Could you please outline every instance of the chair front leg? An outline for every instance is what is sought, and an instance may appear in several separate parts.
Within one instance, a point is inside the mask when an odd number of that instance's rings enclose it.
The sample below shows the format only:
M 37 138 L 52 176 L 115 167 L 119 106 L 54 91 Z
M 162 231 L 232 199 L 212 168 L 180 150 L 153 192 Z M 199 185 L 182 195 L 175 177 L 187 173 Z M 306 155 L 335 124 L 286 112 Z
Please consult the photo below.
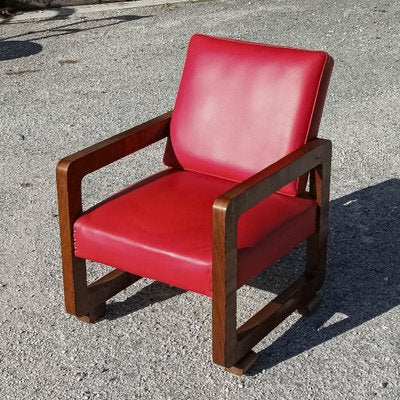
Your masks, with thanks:
M 237 375 L 241 375 L 254 364 L 257 357 L 255 353 L 250 348 L 243 353 L 238 340 L 237 321 L 237 250 L 236 246 L 237 230 L 237 216 L 228 209 L 224 207 L 218 208 L 213 207 L 213 257 L 212 280 L 213 289 L 212 306 L 212 330 L 213 352 L 213 361 L 217 364 L 225 367 L 226 370 Z
M 106 300 L 110 298 L 133 283 L 141 278 L 141 277 L 122 271 L 115 269 L 91 284 L 87 285 L 86 260 L 74 256 L 74 250 L 73 225 L 76 220 L 82 213 L 81 188 L 81 179 L 68 172 L 68 167 L 61 163 L 57 166 L 57 180 L 61 245 L 64 288 L 64 295 L 66 311 L 84 322 L 92 323 L 101 318 L 106 313 Z
M 74 256 L 74 238 L 73 225 L 76 220 L 82 213 L 81 186 L 81 176 L 74 175 L 69 169 L 69 165 L 61 161 L 58 165 L 56 171 L 58 198 L 60 232 L 63 276 L 65 309 L 68 313 L 75 316 L 82 321 L 90 323 L 94 322 L 103 316 L 106 311 L 106 304 L 104 299 L 94 299 L 87 282 L 86 260 Z
M 78 258 L 74 256 L 73 222 L 82 214 L 81 195 L 81 180 L 70 176 L 67 165 L 60 163 L 57 167 L 57 183 L 58 197 L 59 217 L 61 244 L 64 290 L 64 296 L 66 311 L 70 314 L 80 317 L 84 317 L 90 314 L 89 299 L 89 294 L 87 286 L 86 265 L 85 260 Z
M 236 329 L 237 303 L 237 261 L 236 238 L 236 223 L 232 223 L 224 207 L 220 208 L 213 208 L 213 250 L 212 285 L 213 289 L 212 304 L 212 321 L 213 361 L 219 365 L 229 367 L 236 361 L 235 354 L 235 350 L 237 343 Z

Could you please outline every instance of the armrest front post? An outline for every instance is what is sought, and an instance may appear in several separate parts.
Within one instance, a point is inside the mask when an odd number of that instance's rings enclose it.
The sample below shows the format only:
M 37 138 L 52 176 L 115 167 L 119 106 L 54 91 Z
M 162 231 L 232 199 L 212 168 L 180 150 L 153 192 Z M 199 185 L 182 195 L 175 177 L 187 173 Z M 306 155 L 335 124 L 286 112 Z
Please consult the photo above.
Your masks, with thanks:
M 229 368 L 248 353 L 255 344 L 278 324 L 299 304 L 313 294 L 303 295 L 305 280 L 301 279 L 282 293 L 276 302 L 271 302 L 237 330 L 236 323 L 237 300 L 236 296 L 237 286 L 237 224 L 240 215 L 298 177 L 311 171 L 311 179 L 310 194 L 316 199 L 318 206 L 316 233 L 307 241 L 310 249 L 307 253 L 306 277 L 310 274 L 311 281 L 323 268 L 324 254 L 317 255 L 315 250 L 326 249 L 327 219 L 329 207 L 329 185 L 331 150 L 331 142 L 323 139 L 315 139 L 277 162 L 235 186 L 216 200 L 213 205 L 213 263 L 212 268 L 213 302 L 213 358 L 215 363 Z M 316 291 L 318 287 L 311 290 Z
M 67 169 L 64 170 L 59 167 L 57 169 L 57 181 L 60 231 L 64 289 L 64 295 L 66 311 L 71 314 L 78 316 L 88 315 L 89 309 L 86 268 L 86 264 L 85 260 L 74 256 L 73 225 L 75 221 L 82 213 L 81 188 L 81 178 L 69 174 Z
M 237 230 L 236 217 L 227 203 L 221 202 L 213 207 L 212 246 L 213 246 L 212 263 L 212 287 L 213 291 L 212 306 L 213 324 L 212 322 L 213 358 L 214 362 L 220 365 L 230 364 L 237 342 L 236 332 L 237 298 L 237 250 L 236 246 L 237 236 Z
M 62 159 L 58 164 L 56 172 L 58 196 L 59 217 L 65 301 L 66 311 L 81 318 L 86 315 L 102 304 L 91 304 L 99 297 L 92 293 L 96 288 L 104 287 L 104 294 L 113 293 L 117 290 L 117 282 L 110 288 L 109 282 L 106 289 L 105 284 L 94 286 L 88 289 L 85 260 L 74 256 L 74 249 L 73 226 L 75 222 L 82 214 L 82 203 L 81 184 L 84 176 L 139 150 L 168 136 L 169 132 L 169 126 L 172 112 L 168 112 L 143 124 L 128 130 Z M 119 281 L 118 285 L 122 288 L 136 279 L 117 275 L 115 279 Z

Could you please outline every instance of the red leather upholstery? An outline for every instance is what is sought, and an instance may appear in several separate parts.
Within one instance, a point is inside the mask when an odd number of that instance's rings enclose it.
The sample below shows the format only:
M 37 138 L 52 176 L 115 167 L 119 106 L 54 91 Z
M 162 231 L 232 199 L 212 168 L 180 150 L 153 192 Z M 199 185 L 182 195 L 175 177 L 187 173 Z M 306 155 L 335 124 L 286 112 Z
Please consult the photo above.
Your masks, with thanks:
M 167 165 L 176 167 L 178 164 L 184 169 L 239 182 L 278 160 L 316 136 L 333 61 L 325 52 L 285 48 L 210 37 L 196 34 L 191 40 L 171 122 L 171 139 L 164 160 Z M 305 183 L 304 178 L 300 185 L 297 180 L 281 189 L 281 193 L 295 195 L 304 189 Z
M 177 287 L 212 296 L 211 268 L 212 262 L 212 204 L 217 197 L 235 185 L 234 182 L 198 173 L 169 169 L 127 189 L 110 200 L 90 210 L 74 223 L 76 256 L 110 265 L 135 274 L 171 284 Z M 239 220 L 238 235 L 238 286 L 243 285 L 311 234 L 315 229 L 316 206 L 314 201 L 279 194 L 275 194 L 241 216 Z

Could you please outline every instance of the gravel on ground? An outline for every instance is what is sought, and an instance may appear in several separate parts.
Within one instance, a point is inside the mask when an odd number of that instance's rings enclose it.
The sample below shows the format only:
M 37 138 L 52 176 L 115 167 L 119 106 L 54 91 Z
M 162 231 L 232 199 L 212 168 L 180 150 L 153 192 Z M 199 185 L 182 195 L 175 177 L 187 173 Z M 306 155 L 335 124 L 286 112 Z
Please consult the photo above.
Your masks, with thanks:
M 0 399 L 308 399 L 400 399 L 400 242 L 400 142 L 399 136 L 400 60 L 400 4 L 395 0 L 366 0 L 240 1 L 216 0 L 100 13 L 56 16 L 44 21 L 0 21 L 0 256 Z M 260 357 L 248 376 L 236 377 L 211 364 L 210 299 L 144 279 L 109 301 L 107 317 L 93 325 L 85 325 L 64 312 L 54 167 L 60 158 L 173 108 L 188 39 L 195 32 L 288 46 L 327 50 L 336 61 L 319 136 L 333 140 L 333 156 L 328 270 L 321 307 L 310 317 L 291 316 L 255 348 Z M 163 168 L 161 161 L 163 142 L 94 173 L 84 180 L 85 208 L 134 181 Z M 242 321 L 298 275 L 303 265 L 304 249 L 302 245 L 239 293 L 239 313 Z M 100 275 L 107 267 L 89 264 L 90 280 Z

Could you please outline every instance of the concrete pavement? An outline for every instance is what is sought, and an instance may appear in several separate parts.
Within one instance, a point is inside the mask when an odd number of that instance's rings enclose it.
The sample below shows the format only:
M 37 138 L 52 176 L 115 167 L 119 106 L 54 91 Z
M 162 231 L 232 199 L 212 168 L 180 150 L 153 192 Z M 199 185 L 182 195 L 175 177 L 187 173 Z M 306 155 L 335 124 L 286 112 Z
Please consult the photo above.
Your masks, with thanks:
M 399 75 L 400 7 L 396 0 L 359 1 L 227 1 L 219 0 L 79 15 L 72 13 L 42 21 L 0 22 L 0 240 L 0 399 L 326 399 L 398 399 L 400 395 L 400 277 L 399 272 L 400 202 Z M 335 58 L 335 67 L 319 136 L 333 140 L 332 203 L 327 279 L 321 308 L 308 319 L 293 315 L 257 346 L 260 358 L 249 376 L 235 378 L 211 363 L 210 300 L 149 281 L 139 282 L 111 300 L 105 320 L 88 326 L 64 314 L 55 184 L 55 167 L 57 159 L 172 108 L 188 39 L 195 32 L 297 47 L 325 49 Z M 84 182 L 85 207 L 151 172 L 161 169 L 162 143 L 91 175 Z M 268 300 L 299 273 L 304 250 L 301 246 L 251 285 L 240 290 L 239 311 L 242 320 Z M 93 264 L 89 269 L 91 280 L 106 269 Z

